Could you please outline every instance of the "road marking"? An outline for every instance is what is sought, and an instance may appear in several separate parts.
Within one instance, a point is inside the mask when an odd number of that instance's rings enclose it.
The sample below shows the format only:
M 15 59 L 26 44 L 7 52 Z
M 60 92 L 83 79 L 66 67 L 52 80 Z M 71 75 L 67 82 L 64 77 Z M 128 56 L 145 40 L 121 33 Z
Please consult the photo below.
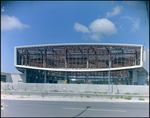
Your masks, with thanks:
M 127 112 L 123 110 L 110 110 L 98 109 L 94 109 L 88 108 L 90 109 L 86 109 L 88 110 L 101 111 L 108 111 L 121 112 Z M 86 110 L 82 108 L 62 108 L 65 109 L 71 109 L 82 110 Z

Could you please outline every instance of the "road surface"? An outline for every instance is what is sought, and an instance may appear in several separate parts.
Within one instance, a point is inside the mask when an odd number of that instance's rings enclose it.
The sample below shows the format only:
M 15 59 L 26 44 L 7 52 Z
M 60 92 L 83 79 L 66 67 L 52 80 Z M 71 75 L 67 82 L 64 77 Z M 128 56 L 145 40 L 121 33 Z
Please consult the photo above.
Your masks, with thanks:
M 131 103 L 123 102 L 125 103 L 113 102 L 70 102 L 64 101 L 66 102 L 56 101 L 39 101 L 33 100 L 35 101 L 27 100 L 1 100 L 1 101 L 4 105 L 4 109 L 5 110 L 1 111 L 1 117 L 123 117 L 121 116 L 128 117 L 148 117 L 149 115 L 149 103 Z

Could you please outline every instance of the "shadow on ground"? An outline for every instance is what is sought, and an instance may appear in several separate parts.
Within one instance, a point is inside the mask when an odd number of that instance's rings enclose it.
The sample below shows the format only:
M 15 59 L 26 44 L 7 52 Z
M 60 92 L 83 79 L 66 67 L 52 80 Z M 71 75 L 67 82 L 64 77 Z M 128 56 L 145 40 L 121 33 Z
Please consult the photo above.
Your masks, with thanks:
M 79 116 L 85 112 L 88 108 L 91 108 L 91 106 L 86 106 L 86 109 L 82 111 L 82 112 L 72 118 L 75 118 Z

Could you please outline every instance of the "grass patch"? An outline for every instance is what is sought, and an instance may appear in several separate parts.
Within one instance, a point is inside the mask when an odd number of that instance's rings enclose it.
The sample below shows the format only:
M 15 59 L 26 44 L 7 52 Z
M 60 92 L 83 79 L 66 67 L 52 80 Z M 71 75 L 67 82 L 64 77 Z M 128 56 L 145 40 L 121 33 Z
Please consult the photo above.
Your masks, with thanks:
M 87 98 L 90 98 L 89 94 L 88 96 L 87 94 Z
M 124 97 L 124 99 L 129 100 L 133 99 L 132 98 L 131 96 L 126 96 L 128 97 Z
M 121 94 L 119 93 L 114 93 L 117 94 Z
M 80 97 L 83 98 L 83 95 L 81 93 Z
M 44 99 L 45 95 L 44 92 L 43 94 L 42 92 L 41 95 Z
M 87 91 L 84 93 L 92 93 L 88 91 Z
M 132 93 L 126 93 L 124 94 L 128 94 L 128 95 Z
M 57 90 L 51 90 L 53 91 L 49 91 L 52 92 L 61 92 Z
M 107 94 L 107 92 L 103 92 L 103 94 Z
M 140 95 L 140 93 L 131 93 L 134 95 Z
M 9 92 L 9 95 L 12 95 L 12 92 Z
M 146 100 L 141 96 L 140 95 L 139 100 Z

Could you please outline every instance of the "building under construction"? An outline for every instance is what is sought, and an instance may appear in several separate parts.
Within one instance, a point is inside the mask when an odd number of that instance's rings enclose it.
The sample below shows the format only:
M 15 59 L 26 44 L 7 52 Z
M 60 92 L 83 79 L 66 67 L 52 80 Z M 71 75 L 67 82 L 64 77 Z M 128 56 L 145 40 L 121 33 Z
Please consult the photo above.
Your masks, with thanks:
M 28 83 L 58 83 L 58 81 L 67 81 L 67 83 L 75 83 L 104 84 L 108 84 L 109 76 L 109 68 L 110 70 L 110 82 L 114 84 L 133 85 L 140 85 L 145 84 L 148 76 L 148 51 L 145 47 L 141 45 L 121 44 L 99 44 L 101 43 L 94 44 L 55 44 L 43 45 L 23 46 L 15 47 L 15 66 L 20 72 L 24 73 L 26 77 L 23 80 L 23 82 Z

